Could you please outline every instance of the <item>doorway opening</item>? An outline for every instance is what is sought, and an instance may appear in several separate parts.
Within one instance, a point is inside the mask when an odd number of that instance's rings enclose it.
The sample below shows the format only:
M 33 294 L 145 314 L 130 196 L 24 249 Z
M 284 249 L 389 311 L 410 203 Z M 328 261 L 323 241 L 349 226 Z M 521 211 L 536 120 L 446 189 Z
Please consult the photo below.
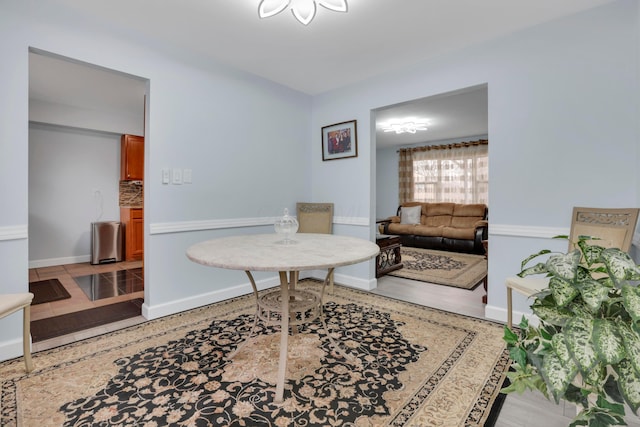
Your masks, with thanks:
M 118 316 L 104 314 L 121 303 L 134 300 L 140 307 L 144 297 L 144 269 L 142 257 L 128 259 L 122 249 L 122 256 L 98 261 L 92 259 L 95 243 L 92 229 L 97 224 L 112 222 L 121 224 L 122 200 L 131 200 L 131 191 L 124 195 L 121 175 L 122 135 L 144 136 L 148 80 L 40 50 L 31 48 L 29 52 L 29 213 L 28 236 L 30 289 L 36 289 L 41 296 L 40 303 L 32 307 L 32 331 L 39 331 L 39 322 L 50 325 L 49 329 L 59 327 L 58 335 L 101 326 L 98 317 L 105 317 L 104 321 L 112 321 Z M 139 178 L 135 183 L 140 193 L 136 201 L 142 209 L 144 180 Z M 90 315 L 84 310 L 94 310 Z M 40 340 L 34 335 L 34 343 Z
M 381 107 L 372 111 L 372 121 L 375 125 L 372 150 L 375 154 L 372 165 L 375 178 L 374 189 L 376 228 L 376 235 L 380 233 L 378 226 L 384 219 L 396 215 L 399 205 L 399 149 L 432 145 L 445 145 L 484 139 L 489 139 L 488 130 L 488 84 L 475 86 L 391 105 Z M 486 303 L 486 291 L 483 284 L 470 290 L 462 289 L 404 278 L 396 277 L 391 273 L 378 278 L 378 287 L 373 292 L 445 310 L 478 317 L 484 317 L 484 307 Z

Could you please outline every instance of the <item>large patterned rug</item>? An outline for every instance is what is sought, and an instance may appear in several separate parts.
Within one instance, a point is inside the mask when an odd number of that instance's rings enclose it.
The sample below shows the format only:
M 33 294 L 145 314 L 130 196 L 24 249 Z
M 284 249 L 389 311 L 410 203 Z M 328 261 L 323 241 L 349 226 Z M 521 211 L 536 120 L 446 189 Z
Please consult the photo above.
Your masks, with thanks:
M 290 340 L 287 381 L 284 404 L 273 403 L 279 344 L 279 332 L 259 325 L 261 334 L 254 338 L 231 360 L 226 356 L 247 337 L 253 323 L 254 300 L 252 296 L 240 297 L 35 354 L 35 371 L 26 375 L 22 358 L 0 363 L 1 399 L 0 426 L 329 426 L 482 426 L 499 392 L 504 373 L 509 364 L 502 338 L 503 325 L 436 310 L 336 285 L 334 294 L 325 297 L 325 318 L 331 334 L 355 360 L 350 363 L 333 350 L 319 321 L 302 327 Z M 319 289 L 320 283 L 314 280 L 303 280 L 300 287 Z
M 401 253 L 403 268 L 393 271 L 388 275 L 404 278 L 472 290 L 482 282 L 487 274 L 487 260 L 481 255 L 442 251 L 402 246 Z

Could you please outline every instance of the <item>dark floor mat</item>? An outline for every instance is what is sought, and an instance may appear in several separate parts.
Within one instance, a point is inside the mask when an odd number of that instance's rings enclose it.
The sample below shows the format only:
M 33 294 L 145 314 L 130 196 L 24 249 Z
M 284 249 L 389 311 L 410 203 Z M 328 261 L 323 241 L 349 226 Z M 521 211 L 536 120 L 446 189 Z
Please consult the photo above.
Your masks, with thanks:
M 37 342 L 56 337 L 84 330 L 141 315 L 141 308 L 143 303 L 143 299 L 136 299 L 127 301 L 53 317 L 31 322 L 31 333 L 33 342 Z
M 34 298 L 32 301 L 32 305 L 34 305 L 66 299 L 70 298 L 70 294 L 66 290 L 59 280 L 54 278 L 52 279 L 37 281 L 29 283 L 29 292 L 34 293 Z

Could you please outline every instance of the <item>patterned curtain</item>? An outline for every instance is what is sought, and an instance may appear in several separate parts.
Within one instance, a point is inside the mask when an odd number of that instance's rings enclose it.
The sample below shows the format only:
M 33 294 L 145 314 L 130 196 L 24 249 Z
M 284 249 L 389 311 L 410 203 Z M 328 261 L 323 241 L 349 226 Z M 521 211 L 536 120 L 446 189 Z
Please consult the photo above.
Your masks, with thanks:
M 399 150 L 399 197 L 400 203 L 411 201 L 433 202 L 482 203 L 488 204 L 488 140 L 475 141 L 444 145 L 417 147 Z
M 414 200 L 414 187 L 413 164 L 413 151 L 409 149 L 401 149 L 399 152 L 399 202 L 401 203 L 412 201 Z

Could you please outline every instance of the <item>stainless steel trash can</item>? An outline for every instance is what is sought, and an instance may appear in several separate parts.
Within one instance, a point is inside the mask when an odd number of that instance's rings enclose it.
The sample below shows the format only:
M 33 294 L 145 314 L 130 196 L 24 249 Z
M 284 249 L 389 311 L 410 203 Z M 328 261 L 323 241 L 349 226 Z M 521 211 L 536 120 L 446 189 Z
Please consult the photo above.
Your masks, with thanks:
M 123 245 L 122 227 L 120 222 L 110 221 L 112 222 L 96 222 L 92 223 L 92 243 L 91 264 L 98 264 L 122 261 Z

